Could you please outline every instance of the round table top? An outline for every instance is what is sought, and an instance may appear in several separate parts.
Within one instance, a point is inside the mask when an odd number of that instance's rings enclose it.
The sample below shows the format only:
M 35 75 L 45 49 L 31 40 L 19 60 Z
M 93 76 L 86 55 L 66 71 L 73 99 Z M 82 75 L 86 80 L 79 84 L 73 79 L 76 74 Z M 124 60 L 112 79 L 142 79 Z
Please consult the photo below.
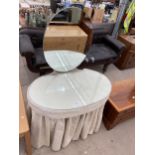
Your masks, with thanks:
M 78 70 L 78 69 L 70 72 L 62 73 L 53 72 L 53 73 L 37 78 L 29 87 L 27 94 L 28 98 L 28 102 L 32 105 L 40 109 L 57 110 L 67 110 L 79 108 L 84 107 L 89 105 L 100 101 L 108 97 L 111 91 L 111 84 L 107 77 L 100 73 L 89 69 Z

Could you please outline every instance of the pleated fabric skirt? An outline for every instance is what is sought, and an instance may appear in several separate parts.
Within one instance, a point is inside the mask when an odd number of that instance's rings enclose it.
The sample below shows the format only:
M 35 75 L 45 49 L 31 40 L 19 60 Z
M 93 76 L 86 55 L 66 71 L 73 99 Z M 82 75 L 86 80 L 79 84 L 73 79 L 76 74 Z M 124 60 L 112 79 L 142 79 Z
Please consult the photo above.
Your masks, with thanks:
M 55 151 L 59 151 L 62 148 L 64 148 L 69 145 L 70 142 L 74 140 L 82 139 L 86 139 L 89 134 L 92 134 L 98 131 L 100 127 L 102 121 L 102 117 L 104 105 L 101 105 L 101 106 L 92 111 L 72 117 L 65 118 L 53 119 L 52 118 L 37 112 L 32 109 L 31 110 L 31 120 L 30 124 L 31 128 L 31 138 L 32 146 L 36 148 L 39 148 L 43 146 L 51 147 L 51 149 Z

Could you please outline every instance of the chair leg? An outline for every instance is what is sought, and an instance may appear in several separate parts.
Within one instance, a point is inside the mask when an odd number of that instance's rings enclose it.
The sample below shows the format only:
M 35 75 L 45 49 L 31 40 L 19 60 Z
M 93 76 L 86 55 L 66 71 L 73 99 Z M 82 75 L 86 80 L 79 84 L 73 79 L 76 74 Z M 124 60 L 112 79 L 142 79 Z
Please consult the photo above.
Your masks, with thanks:
M 102 71 L 105 72 L 106 71 L 109 64 L 105 64 L 103 67 Z
M 25 134 L 25 138 L 26 148 L 27 155 L 32 155 L 31 142 L 30 136 L 30 132 L 26 132 Z

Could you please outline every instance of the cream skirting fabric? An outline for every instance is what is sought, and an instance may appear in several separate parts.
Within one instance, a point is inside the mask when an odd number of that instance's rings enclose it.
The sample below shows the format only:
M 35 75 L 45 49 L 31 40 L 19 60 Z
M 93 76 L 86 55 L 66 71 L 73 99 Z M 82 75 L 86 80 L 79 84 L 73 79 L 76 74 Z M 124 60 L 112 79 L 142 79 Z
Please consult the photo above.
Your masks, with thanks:
M 105 104 L 100 105 L 100 106 L 93 110 L 79 115 L 66 118 L 62 117 L 62 118 L 59 117 L 58 119 L 50 117 L 32 109 L 31 110 L 31 139 L 33 147 L 38 148 L 45 146 L 51 147 L 53 151 L 58 151 L 62 148 L 65 148 L 72 140 L 85 139 L 87 138 L 88 134 L 92 134 L 98 131 L 100 127 L 102 120 L 102 116 L 104 105 Z

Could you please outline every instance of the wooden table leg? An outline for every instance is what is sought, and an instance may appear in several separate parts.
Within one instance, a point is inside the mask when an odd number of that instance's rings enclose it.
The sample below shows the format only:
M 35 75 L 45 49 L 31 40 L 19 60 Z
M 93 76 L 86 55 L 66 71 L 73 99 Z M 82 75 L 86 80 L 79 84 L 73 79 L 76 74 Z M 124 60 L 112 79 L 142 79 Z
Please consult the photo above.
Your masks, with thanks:
M 25 133 L 25 137 L 26 149 L 27 155 L 32 155 L 31 142 L 30 136 L 30 132 L 29 131 Z

